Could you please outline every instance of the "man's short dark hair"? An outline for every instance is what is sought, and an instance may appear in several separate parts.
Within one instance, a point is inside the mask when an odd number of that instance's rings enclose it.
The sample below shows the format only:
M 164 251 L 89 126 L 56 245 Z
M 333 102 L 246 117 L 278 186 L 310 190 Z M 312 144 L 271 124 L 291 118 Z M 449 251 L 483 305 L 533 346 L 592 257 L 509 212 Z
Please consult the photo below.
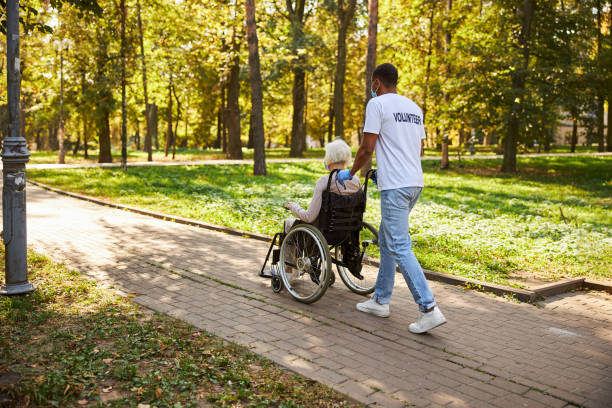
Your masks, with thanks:
M 392 86 L 396 86 L 398 81 L 398 72 L 396 68 L 390 63 L 384 63 L 377 66 L 374 71 L 372 75 L 373 79 L 379 79 L 384 85 L 388 87 Z

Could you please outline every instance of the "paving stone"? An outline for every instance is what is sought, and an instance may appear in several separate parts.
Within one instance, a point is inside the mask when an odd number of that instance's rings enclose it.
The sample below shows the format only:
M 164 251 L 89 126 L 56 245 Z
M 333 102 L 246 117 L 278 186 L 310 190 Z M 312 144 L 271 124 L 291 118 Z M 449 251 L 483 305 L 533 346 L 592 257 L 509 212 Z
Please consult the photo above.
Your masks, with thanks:
M 306 305 L 294 301 L 286 292 L 275 294 L 270 289 L 270 283 L 257 276 L 268 247 L 266 243 L 147 217 L 62 196 L 28 186 L 29 244 L 34 249 L 66 263 L 105 287 L 110 287 L 124 295 L 137 293 L 133 300 L 153 310 L 175 316 L 228 340 L 237 342 L 283 366 L 315 380 L 323 382 L 365 404 L 376 406 L 395 406 L 403 400 L 419 406 L 496 406 L 562 407 L 565 401 L 596 407 L 610 401 L 612 369 L 612 295 L 582 291 L 553 297 L 541 303 L 539 308 L 435 282 L 429 283 L 448 320 L 447 324 L 425 335 L 412 335 L 406 326 L 417 317 L 417 310 L 403 279 L 397 279 L 389 319 L 381 319 L 358 312 L 353 305 L 364 298 L 352 293 L 338 281 L 316 304 Z M 536 389 L 547 391 L 550 395 L 541 394 Z

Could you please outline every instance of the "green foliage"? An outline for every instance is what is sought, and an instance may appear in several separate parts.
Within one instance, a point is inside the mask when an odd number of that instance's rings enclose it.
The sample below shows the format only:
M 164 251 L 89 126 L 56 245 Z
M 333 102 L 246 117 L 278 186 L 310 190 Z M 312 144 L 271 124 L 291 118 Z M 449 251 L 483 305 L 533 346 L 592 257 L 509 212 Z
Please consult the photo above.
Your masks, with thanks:
M 426 187 L 412 215 L 411 230 L 414 241 L 414 249 L 423 266 L 433 270 L 500 283 L 517 282 L 529 277 L 556 279 L 562 277 L 585 276 L 611 278 L 611 244 L 612 172 L 609 158 L 571 157 L 552 158 L 521 158 L 520 162 L 525 171 L 515 176 L 498 175 L 499 160 L 462 160 L 463 166 L 451 172 L 438 170 L 439 162 L 423 161 Z M 314 182 L 325 173 L 320 162 L 287 164 L 270 164 L 267 177 L 251 177 L 251 166 L 148 167 L 132 168 L 126 173 L 119 170 L 92 169 L 70 170 L 29 170 L 29 177 L 54 186 L 83 194 L 107 198 L 117 202 L 250 231 L 271 234 L 278 231 L 284 218 L 291 216 L 282 206 L 288 201 L 297 201 L 304 207 L 309 204 Z M 375 225 L 380 221 L 379 194 L 372 190 L 365 219 Z
M 378 62 L 392 61 L 400 70 L 400 92 L 414 99 L 427 112 L 428 146 L 434 146 L 447 129 L 453 142 L 461 135 L 473 134 L 481 143 L 485 140 L 494 144 L 504 139 L 512 107 L 519 103 L 521 115 L 519 142 L 530 147 L 535 140 L 547 149 L 558 122 L 576 117 L 589 135 L 595 132 L 595 94 L 609 95 L 611 50 L 609 20 L 612 14 L 610 2 L 600 2 L 603 25 L 597 28 L 593 0 L 582 2 L 537 1 L 529 46 L 530 60 L 526 67 L 521 66 L 523 51 L 517 42 L 521 30 L 520 0 L 496 1 L 454 0 L 451 11 L 447 11 L 447 0 L 401 0 L 379 3 Z M 189 0 L 176 2 L 141 0 L 149 102 L 159 106 L 159 140 L 163 148 L 170 77 L 177 96 L 172 113 L 179 148 L 218 147 L 224 85 L 234 53 L 238 52 L 241 62 L 240 104 L 243 142 L 247 140 L 250 104 L 245 37 L 242 32 L 244 13 L 241 2 Z M 66 94 L 65 101 L 67 138 L 73 141 L 82 133 L 83 122 L 89 123 L 90 143 L 97 147 L 93 135 L 100 132 L 107 121 L 115 146 L 119 143 L 119 119 L 115 101 L 119 100 L 119 23 L 116 5 L 110 0 L 71 0 L 63 3 L 31 0 L 25 4 L 28 23 L 54 27 L 54 34 L 26 30 L 22 39 L 23 85 L 26 138 L 46 148 L 53 147 L 53 137 L 48 130 L 57 127 L 59 82 L 56 40 L 70 44 L 65 58 Z M 312 140 L 325 142 L 328 128 L 337 42 L 336 1 L 306 1 L 303 22 L 297 23 L 287 9 L 288 1 L 264 0 L 256 2 L 263 83 L 264 121 L 268 145 L 288 145 L 291 130 L 293 70 L 306 70 L 307 133 Z M 360 1 L 348 34 L 345 97 L 345 125 L 348 141 L 355 144 L 363 118 L 364 59 L 367 36 L 367 9 Z M 144 135 L 144 98 L 135 1 L 128 2 L 128 133 Z M 512 76 L 519 70 L 526 75 L 525 90 L 513 89 Z M 241 43 L 237 50 L 229 49 L 234 28 Z M 601 50 L 597 51 L 598 31 L 603 38 Z M 447 32 L 452 40 L 446 47 Z
M 137 306 L 131 302 L 98 287 L 78 274 L 35 254 L 29 254 L 30 276 L 37 290 L 26 296 L 0 298 L 0 372 L 11 371 L 20 374 L 19 382 L 0 385 L 0 391 L 5 403 L 7 397 L 17 406 L 63 407 L 86 403 L 100 407 L 135 407 L 140 403 L 158 407 L 197 407 L 211 403 L 217 406 L 237 405 L 247 407 L 279 406 L 304 407 L 348 407 L 357 406 L 327 387 L 287 372 L 269 361 L 185 323 Z M 4 259 L 3 248 L 0 248 L 0 257 Z

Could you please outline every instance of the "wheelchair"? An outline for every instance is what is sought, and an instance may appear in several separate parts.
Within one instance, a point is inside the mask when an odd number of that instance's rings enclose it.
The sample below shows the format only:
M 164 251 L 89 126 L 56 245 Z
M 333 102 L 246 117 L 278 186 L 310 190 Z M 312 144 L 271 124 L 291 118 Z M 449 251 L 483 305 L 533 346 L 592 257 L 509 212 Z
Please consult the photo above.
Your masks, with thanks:
M 357 192 L 349 195 L 342 195 L 329 191 L 335 173 L 339 170 L 333 170 L 329 176 L 326 190 L 323 192 L 321 208 L 317 221 L 313 224 L 297 221 L 287 233 L 283 232 L 276 233 L 272 240 L 259 276 L 271 279 L 271 286 L 274 292 L 279 293 L 285 288 L 295 300 L 309 304 L 319 300 L 336 279 L 331 265 L 335 265 L 341 280 L 354 293 L 365 295 L 373 292 L 377 274 L 377 267 L 374 272 L 369 257 L 378 254 L 378 230 L 370 224 L 362 220 L 366 208 L 368 180 L 372 179 L 374 170 L 368 170 L 364 187 Z M 271 269 L 266 274 L 265 269 L 272 253 Z M 367 274 L 364 267 L 368 269 Z

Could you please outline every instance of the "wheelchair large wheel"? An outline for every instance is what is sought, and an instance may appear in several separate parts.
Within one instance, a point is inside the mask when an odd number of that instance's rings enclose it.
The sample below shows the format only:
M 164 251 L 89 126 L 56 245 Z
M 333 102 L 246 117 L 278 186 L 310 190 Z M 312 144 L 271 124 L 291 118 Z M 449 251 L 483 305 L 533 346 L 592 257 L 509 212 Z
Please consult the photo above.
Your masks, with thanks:
M 310 224 L 298 224 L 289 231 L 283 240 L 280 251 L 280 276 L 284 286 L 294 299 L 304 303 L 312 303 L 320 299 L 325 292 L 330 282 L 330 275 L 332 274 L 331 259 L 327 242 L 319 230 Z
M 363 280 L 352 274 L 347 268 L 337 264 L 337 270 L 343 282 L 349 289 L 355 293 L 364 295 L 373 293 L 378 273 L 378 268 L 369 264 L 369 259 L 377 257 L 379 252 L 378 235 L 378 231 L 375 227 L 368 223 L 362 221 L 362 228 L 360 232 L 360 244 L 367 243 L 366 251 L 365 251 L 362 262 L 363 267 L 361 273 Z M 335 259 L 342 259 L 341 247 L 335 247 Z

